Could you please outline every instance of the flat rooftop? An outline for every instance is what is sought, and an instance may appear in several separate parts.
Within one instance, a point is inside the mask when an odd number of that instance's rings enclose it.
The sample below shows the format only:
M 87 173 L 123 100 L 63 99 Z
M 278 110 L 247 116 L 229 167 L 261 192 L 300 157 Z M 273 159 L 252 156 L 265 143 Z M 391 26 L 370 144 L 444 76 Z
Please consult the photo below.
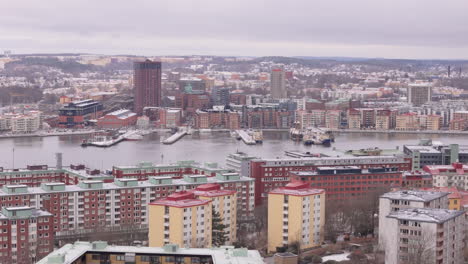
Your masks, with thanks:
M 399 220 L 403 220 L 423 222 L 434 223 L 443 223 L 449 220 L 464 214 L 464 211 L 442 209 L 426 208 L 409 208 L 407 209 L 402 209 L 398 211 L 390 213 L 387 217 L 390 218 L 395 218 Z
M 248 250 L 244 248 L 236 248 L 228 246 L 217 248 L 180 248 L 176 246 L 168 245 L 164 247 L 148 247 L 126 246 L 111 246 L 102 241 L 90 242 L 82 242 L 78 241 L 73 244 L 67 244 L 51 253 L 36 264 L 71 264 L 73 263 L 87 253 L 103 253 L 120 254 L 133 253 L 136 255 L 157 255 L 162 256 L 166 255 L 171 256 L 181 256 L 185 255 L 190 256 L 208 256 L 212 258 L 214 264 L 225 264 L 229 263 L 242 264 L 263 264 L 264 262 L 259 252 L 255 250 Z
M 449 195 L 449 193 L 443 192 L 428 191 L 410 190 L 398 190 L 400 191 L 390 192 L 386 193 L 379 197 L 384 198 L 398 200 L 416 201 L 421 202 L 428 202 Z

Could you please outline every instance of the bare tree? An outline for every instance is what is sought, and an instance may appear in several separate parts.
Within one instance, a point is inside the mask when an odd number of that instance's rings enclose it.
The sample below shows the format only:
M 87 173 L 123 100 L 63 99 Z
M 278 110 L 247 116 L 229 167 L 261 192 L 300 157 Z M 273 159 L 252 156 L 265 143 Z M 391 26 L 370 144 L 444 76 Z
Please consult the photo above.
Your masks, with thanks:
M 435 252 L 434 248 L 435 244 L 434 237 L 435 239 L 435 234 L 428 230 L 423 230 L 421 236 L 413 237 L 408 239 L 408 244 L 405 264 L 413 264 L 411 263 L 425 264 L 434 263 Z

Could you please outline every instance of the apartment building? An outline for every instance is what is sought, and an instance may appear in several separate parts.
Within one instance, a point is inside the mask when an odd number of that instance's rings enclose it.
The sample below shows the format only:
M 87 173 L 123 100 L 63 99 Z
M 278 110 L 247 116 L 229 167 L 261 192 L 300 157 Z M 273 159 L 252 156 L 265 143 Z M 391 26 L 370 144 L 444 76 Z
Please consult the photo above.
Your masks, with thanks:
M 106 241 L 85 242 L 79 241 L 72 244 L 67 244 L 51 253 L 36 264 L 94 264 L 98 263 L 119 264 L 125 263 L 144 264 L 152 263 L 169 264 L 179 263 L 192 264 L 232 263 L 243 264 L 263 264 L 264 262 L 259 252 L 255 250 L 248 250 L 244 248 L 234 248 L 230 246 L 209 249 L 207 248 L 183 248 L 173 244 L 169 244 L 162 247 L 121 246 L 109 245 Z
M 299 243 L 302 250 L 303 249 L 319 246 L 323 242 L 325 218 L 325 190 L 310 188 L 308 183 L 294 181 L 282 187 L 273 190 L 268 193 L 268 252 L 274 252 L 293 243 Z
M 230 190 L 222 190 L 221 185 L 217 184 L 202 184 L 204 185 L 197 186 L 193 193 L 199 199 L 212 201 L 211 202 L 214 211 L 218 213 L 222 222 L 226 227 L 224 231 L 226 235 L 226 241 L 225 245 L 232 245 L 232 243 L 236 241 L 237 233 L 237 195 L 236 191 Z
M 390 192 L 383 194 L 379 199 L 379 227 L 384 228 L 387 224 L 387 217 L 390 213 L 398 211 L 402 209 L 415 208 L 425 208 L 448 209 L 449 202 L 448 197 L 449 193 L 441 192 L 426 191 L 416 190 L 397 190 L 399 191 Z M 384 244 L 383 236 L 379 236 L 379 246 Z
M 171 194 L 165 198 L 149 203 L 149 232 L 148 234 L 149 246 L 154 247 L 160 247 L 166 244 L 175 244 L 181 247 L 197 247 L 206 248 L 211 247 L 212 239 L 212 201 L 205 199 L 198 199 L 193 192 L 182 191 Z
M 443 264 L 460 264 L 464 263 L 463 251 L 464 247 L 464 212 L 444 209 L 426 208 L 408 208 L 388 213 L 385 227 L 379 229 L 379 234 L 385 253 L 385 264 L 420 263 Z
M 44 257 L 53 250 L 54 244 L 54 233 L 50 226 L 52 222 L 52 214 L 48 212 L 32 208 L 32 207 L 23 206 L 21 207 L 2 207 L 0 214 L 0 263 L 32 264 Z
M 254 205 L 254 188 L 252 179 L 235 175 L 220 174 L 215 177 L 208 177 L 204 175 L 186 175 L 181 179 L 174 179 L 170 177 L 153 177 L 146 181 L 138 181 L 137 179 L 117 178 L 111 183 L 94 180 L 85 180 L 76 185 L 67 185 L 63 183 L 44 183 L 39 187 L 28 187 L 24 185 L 5 185 L 0 191 L 0 208 L 7 207 L 16 207 L 27 206 L 46 211 L 53 215 L 50 228 L 56 235 L 55 239 L 59 242 L 62 238 L 90 234 L 98 230 L 102 232 L 113 232 L 117 230 L 122 233 L 129 232 L 143 231 L 148 228 L 148 203 L 164 198 L 177 191 L 190 191 L 203 184 L 210 183 L 220 184 L 220 191 L 224 190 L 237 191 L 236 202 L 229 205 L 237 204 L 240 219 L 249 219 L 253 213 Z

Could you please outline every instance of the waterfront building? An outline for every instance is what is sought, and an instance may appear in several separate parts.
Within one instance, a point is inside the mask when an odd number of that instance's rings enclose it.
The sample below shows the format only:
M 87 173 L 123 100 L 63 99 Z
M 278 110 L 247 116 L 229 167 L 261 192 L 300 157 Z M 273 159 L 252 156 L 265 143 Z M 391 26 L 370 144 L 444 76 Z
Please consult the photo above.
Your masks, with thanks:
M 300 181 L 308 183 L 313 188 L 323 188 L 326 192 L 327 201 L 334 200 L 371 199 L 366 195 L 371 195 L 376 192 L 380 192 L 392 186 L 400 186 L 402 181 L 402 172 L 396 167 L 389 168 L 385 167 L 375 168 L 377 167 L 364 169 L 357 166 L 335 166 L 333 167 L 318 167 L 312 171 L 290 171 L 289 174 L 291 181 Z
M 433 187 L 455 187 L 460 188 L 464 190 L 468 190 L 468 165 L 463 164 L 458 162 L 450 165 L 425 165 L 423 168 L 424 171 L 431 174 L 433 179 Z
M 97 120 L 97 125 L 99 128 L 110 129 L 116 129 L 133 126 L 136 124 L 137 118 L 137 114 L 132 112 L 132 111 L 126 109 L 122 109 L 107 114 L 101 117 Z
M 63 106 L 59 111 L 59 127 L 66 128 L 82 128 L 87 125 L 88 121 L 97 119 L 103 115 L 103 104 L 93 100 L 89 99 L 87 100 L 77 101 L 69 103 Z
M 180 127 L 182 122 L 182 109 L 178 108 L 160 107 L 145 107 L 143 110 L 144 115 L 148 117 L 150 121 L 154 122 L 154 125 L 159 128 L 173 128 Z
M 397 115 L 396 120 L 396 125 L 395 130 L 412 131 L 418 130 L 421 128 L 419 123 L 418 116 L 416 113 L 404 113 L 406 114 Z
M 176 263 L 195 264 L 229 263 L 248 264 L 264 264 L 263 258 L 257 250 L 248 250 L 244 248 L 235 248 L 231 246 L 225 246 L 218 248 L 183 248 L 173 244 L 168 244 L 160 247 L 122 246 L 109 245 L 106 241 L 85 242 L 79 241 L 72 244 L 67 244 L 54 251 L 36 264 L 93 264 L 103 262 L 110 264 L 132 263 L 137 264 L 159 263 L 164 264 Z
M 211 204 L 214 211 L 220 214 L 219 215 L 221 222 L 225 227 L 224 231 L 226 235 L 225 238 L 226 238 L 225 245 L 232 245 L 237 239 L 237 191 L 231 190 L 221 189 L 221 185 L 212 183 L 197 186 L 193 191 L 194 194 L 198 199 L 211 201 Z
M 285 73 L 283 69 L 276 68 L 271 71 L 271 77 L 270 81 L 271 87 L 271 97 L 274 99 L 278 99 L 287 98 L 286 84 Z
M 314 171 L 319 167 L 354 166 L 364 169 L 385 167 L 390 168 L 397 168 L 397 171 L 407 171 L 411 169 L 411 159 L 401 156 L 367 156 L 365 157 L 323 157 L 301 158 L 264 159 L 255 159 L 251 161 L 251 170 L 250 177 L 255 178 L 255 204 L 261 204 L 263 200 L 267 198 L 267 193 L 273 189 L 286 185 L 290 180 L 290 171 Z M 399 182 L 401 184 L 401 175 Z
M 450 130 L 458 130 L 463 131 L 468 129 L 468 111 L 457 111 L 453 113 L 453 117 L 451 121 L 450 122 Z
M 222 109 L 197 110 L 195 113 L 195 123 L 194 128 L 201 129 L 209 129 L 214 128 L 225 129 L 229 129 L 233 130 L 240 129 L 240 115 L 237 111 L 225 110 L 222 106 Z
M 196 198 L 193 192 L 181 191 L 171 194 L 165 198 L 154 201 L 149 204 L 149 231 L 148 236 L 149 246 L 154 247 L 160 247 L 166 244 L 175 244 L 181 247 L 197 247 L 206 248 L 211 247 L 212 241 L 212 207 L 211 200 L 204 200 Z
M 378 130 L 388 130 L 392 128 L 391 125 L 391 111 L 389 110 L 381 110 L 377 111 L 375 123 L 375 129 Z
M 458 264 L 463 264 L 464 234 L 464 212 L 444 209 L 424 208 L 409 208 L 391 212 L 386 217 L 386 226 L 379 226 L 379 239 L 385 252 L 385 264 L 418 263 L 445 264 L 451 263 Z
M 361 113 L 357 110 L 353 109 L 349 109 L 347 112 L 347 118 L 348 128 L 351 129 L 361 129 L 362 124 L 362 120 Z
M 185 91 L 177 93 L 175 97 L 175 107 L 182 109 L 186 115 L 194 115 L 197 110 L 201 110 L 210 109 L 212 105 L 211 102 L 210 95 L 206 92 L 196 90 L 192 90 L 189 86 Z
M 328 110 L 326 111 L 325 122 L 325 127 L 331 129 L 338 129 L 341 127 L 342 117 L 342 111 L 340 110 Z
M 31 133 L 37 131 L 42 128 L 42 124 L 43 120 L 42 112 L 38 111 L 30 111 L 24 114 L 18 114 L 11 116 L 10 123 L 9 125 L 7 121 L 5 121 L 5 125 L 7 129 L 10 124 L 9 130 L 10 129 L 12 133 Z
M 320 246 L 324 238 L 325 210 L 325 191 L 322 189 L 316 189 L 309 187 L 309 183 L 294 181 L 282 187 L 274 189 L 268 193 L 268 252 L 275 252 L 297 242 L 300 246 L 300 250 Z
M 50 228 L 53 218 L 51 213 L 25 206 L 20 206 L 16 207 L 1 207 L 0 220 L 1 239 L 0 246 L 0 263 L 6 263 L 29 264 L 34 263 L 52 251 L 54 247 L 54 231 Z
M 326 110 L 313 110 L 309 111 L 297 111 L 296 114 L 296 118 L 297 122 L 301 125 L 300 129 L 306 129 L 312 127 L 325 127 L 326 125 L 326 114 L 327 114 Z
M 134 111 L 139 115 L 143 115 L 143 107 L 156 107 L 161 106 L 161 92 L 162 86 L 161 82 L 162 68 L 161 62 L 159 62 L 148 60 L 141 62 L 134 62 L 133 88 L 134 98 Z

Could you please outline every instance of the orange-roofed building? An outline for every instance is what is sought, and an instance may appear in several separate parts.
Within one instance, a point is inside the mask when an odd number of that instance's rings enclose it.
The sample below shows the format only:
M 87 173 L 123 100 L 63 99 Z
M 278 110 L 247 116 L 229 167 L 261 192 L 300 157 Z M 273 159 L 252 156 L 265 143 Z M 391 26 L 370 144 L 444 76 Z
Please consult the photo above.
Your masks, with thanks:
M 309 248 L 319 246 L 323 241 L 325 218 L 325 190 L 311 188 L 309 184 L 299 181 L 292 181 L 285 186 L 273 190 L 268 193 L 268 252 L 275 252 L 293 243 L 299 242 L 301 249 Z
M 195 193 L 184 191 L 173 193 L 165 198 L 158 200 L 149 204 L 149 231 L 148 238 L 150 247 L 161 247 L 168 243 L 180 245 L 178 247 L 211 247 L 212 234 L 211 227 L 212 211 L 211 204 L 211 200 L 196 198 Z

